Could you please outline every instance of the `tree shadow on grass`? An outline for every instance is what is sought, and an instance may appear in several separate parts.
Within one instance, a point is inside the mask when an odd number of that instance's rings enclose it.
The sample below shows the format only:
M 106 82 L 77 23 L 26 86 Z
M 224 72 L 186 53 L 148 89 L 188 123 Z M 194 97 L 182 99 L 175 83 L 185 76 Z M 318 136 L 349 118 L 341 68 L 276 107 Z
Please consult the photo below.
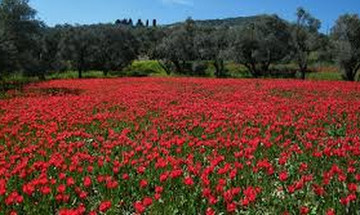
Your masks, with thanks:
M 26 92 L 25 90 L 25 94 L 35 94 L 39 96 L 64 96 L 73 95 L 77 96 L 81 94 L 84 90 L 77 89 L 63 88 L 34 88 L 30 89 L 29 88 Z
M 34 88 L 22 89 L 10 90 L 6 92 L 2 92 L 4 93 L 0 96 L 0 99 L 9 99 L 21 97 L 39 97 L 60 96 L 78 96 L 80 95 L 85 91 L 80 89 L 62 88 L 58 88 L 54 87 L 56 88 Z

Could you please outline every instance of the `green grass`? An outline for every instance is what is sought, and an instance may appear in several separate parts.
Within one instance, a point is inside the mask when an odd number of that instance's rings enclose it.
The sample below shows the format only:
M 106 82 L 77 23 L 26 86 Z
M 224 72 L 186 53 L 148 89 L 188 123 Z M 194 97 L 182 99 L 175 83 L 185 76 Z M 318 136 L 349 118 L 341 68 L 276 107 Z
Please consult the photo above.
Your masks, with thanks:
M 9 75 L 3 78 L 2 82 L 9 83 L 22 83 L 38 81 L 38 78 L 36 77 L 27 77 L 23 75 L 20 73 L 16 73 Z
M 239 64 L 232 62 L 228 62 L 225 64 L 225 68 L 228 70 L 228 74 L 230 77 L 237 78 L 249 78 L 250 76 L 248 72 L 246 67 L 240 64 Z
M 58 79 L 74 79 L 78 78 L 78 72 L 76 71 L 66 71 L 68 72 L 54 73 L 46 76 L 46 79 L 51 79 L 49 80 Z M 89 71 L 87 72 L 83 72 L 83 78 L 98 78 L 113 77 L 113 75 L 112 74 L 108 74 L 108 76 L 105 76 L 102 71 Z
M 83 72 L 83 78 L 97 78 L 128 77 L 164 77 L 168 76 L 157 60 L 136 60 L 122 71 L 114 72 L 110 72 L 106 77 L 102 71 L 93 71 Z M 5 98 L 7 94 L 3 91 L 12 90 L 21 90 L 24 85 L 30 83 L 39 81 L 38 77 L 26 77 L 19 73 L 15 73 L 15 74 L 7 76 L 0 81 L 0 98 Z M 306 80 L 342 80 L 341 74 L 335 66 L 331 65 L 313 65 L 311 69 L 315 72 L 307 73 Z M 234 78 L 250 78 L 247 68 L 239 64 L 231 62 L 226 62 L 225 67 L 228 72 L 228 76 Z M 78 71 L 68 71 L 66 72 L 59 72 L 46 75 L 46 80 L 63 79 L 78 79 Z M 283 70 L 290 69 L 296 69 L 296 64 L 283 64 L 274 66 L 270 68 Z M 206 71 L 206 77 L 214 77 L 214 71 L 215 69 L 211 62 L 208 62 L 208 68 Z M 182 77 L 187 75 L 172 73 L 171 76 L 176 77 Z M 356 78 L 360 81 L 360 76 Z
M 39 81 L 39 79 L 35 77 L 26 77 L 20 74 L 16 73 L 15 74 L 9 75 L 2 79 L 0 79 L 0 99 L 3 99 L 8 97 L 8 95 L 6 92 L 10 90 L 20 90 L 27 84 Z
M 124 73 L 125 76 L 145 76 L 160 77 L 167 76 L 166 72 L 160 65 L 158 61 L 154 60 L 144 60 L 140 61 L 135 61 L 129 66 L 124 69 L 125 72 Z
M 343 80 L 341 74 L 338 72 L 315 72 L 307 74 L 306 78 L 309 80 L 339 80 L 337 81 Z

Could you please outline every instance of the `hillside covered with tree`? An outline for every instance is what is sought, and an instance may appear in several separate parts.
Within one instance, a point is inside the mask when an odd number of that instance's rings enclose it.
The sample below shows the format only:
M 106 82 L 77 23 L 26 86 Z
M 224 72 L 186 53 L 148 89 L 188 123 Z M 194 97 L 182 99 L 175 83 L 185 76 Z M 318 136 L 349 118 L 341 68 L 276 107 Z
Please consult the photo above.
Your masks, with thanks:
M 190 18 L 183 22 L 170 25 L 159 25 L 156 19 L 146 20 L 119 19 L 107 24 L 77 25 L 58 25 L 51 28 L 36 17 L 36 10 L 30 7 L 27 0 L 3 0 L 0 5 L 0 79 L 15 73 L 27 76 L 36 76 L 43 80 L 49 74 L 73 70 L 78 71 L 79 79 L 88 71 L 102 71 L 106 75 L 115 71 L 120 72 L 135 60 L 146 59 L 157 61 L 162 68 L 168 75 L 177 74 L 192 76 L 203 76 L 211 69 L 215 77 L 229 77 L 227 65 L 230 61 L 246 68 L 249 75 L 255 78 L 277 74 L 305 79 L 310 70 L 309 65 L 317 63 L 337 64 L 342 73 L 345 80 L 356 80 L 360 64 L 360 20 L 358 14 L 345 14 L 339 18 L 328 36 L 319 31 L 322 22 L 303 8 L 299 8 L 294 13 L 295 22 L 284 20 L 276 15 L 264 15 L 223 19 L 197 21 Z M 276 65 L 291 65 L 291 68 L 279 70 Z

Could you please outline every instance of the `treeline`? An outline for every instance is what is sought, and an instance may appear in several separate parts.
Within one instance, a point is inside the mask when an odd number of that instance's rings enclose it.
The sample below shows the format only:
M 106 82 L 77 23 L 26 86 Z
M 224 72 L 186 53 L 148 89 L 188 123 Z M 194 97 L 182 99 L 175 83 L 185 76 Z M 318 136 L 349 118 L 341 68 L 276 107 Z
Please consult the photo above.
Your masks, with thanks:
M 132 19 L 131 18 L 129 19 L 121 19 L 123 20 L 117 19 L 115 22 L 116 25 L 123 25 L 132 27 L 145 27 L 143 26 L 148 27 L 150 27 L 150 21 L 147 19 L 145 22 L 145 23 L 140 19 L 138 19 L 137 24 L 136 22 L 135 26 L 134 25 L 134 23 Z M 153 27 L 156 27 L 157 25 L 157 20 L 155 19 L 153 19 L 152 24 Z
M 295 24 L 285 21 L 275 15 L 268 15 L 238 26 L 207 26 L 197 25 L 195 21 L 189 18 L 182 25 L 166 26 L 158 26 L 154 19 L 151 26 L 148 20 L 144 23 L 139 19 L 135 25 L 131 19 L 116 20 L 114 24 L 80 25 L 61 25 L 53 27 L 48 27 L 42 22 L 36 19 L 36 11 L 29 6 L 27 0 L 3 0 L 0 4 L 0 79 L 12 73 L 20 72 L 27 76 L 37 76 L 43 80 L 48 73 L 72 70 L 77 70 L 80 78 L 84 72 L 91 70 L 103 71 L 105 75 L 113 71 L 120 71 L 136 59 L 151 59 L 158 60 L 160 64 L 168 74 L 175 73 L 198 76 L 204 75 L 209 63 L 213 64 L 215 77 L 227 77 L 225 62 L 231 61 L 244 65 L 253 77 L 267 76 L 276 72 L 270 65 L 286 64 L 291 63 L 296 64 L 298 68 L 296 72 L 304 79 L 312 61 L 337 63 L 341 69 L 344 79 L 354 81 L 360 68 L 360 20 L 358 14 L 346 14 L 339 17 L 329 35 L 320 33 L 321 22 L 302 8 L 297 9 Z

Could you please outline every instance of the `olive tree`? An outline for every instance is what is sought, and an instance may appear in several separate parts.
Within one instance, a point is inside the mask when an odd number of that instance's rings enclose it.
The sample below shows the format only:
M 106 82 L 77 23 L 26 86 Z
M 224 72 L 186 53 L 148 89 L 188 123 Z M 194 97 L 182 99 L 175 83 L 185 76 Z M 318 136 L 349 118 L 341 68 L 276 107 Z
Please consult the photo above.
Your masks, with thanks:
M 138 42 L 128 27 L 124 26 L 103 25 L 99 25 L 91 28 L 96 32 L 96 38 L 95 45 L 96 49 L 94 54 L 95 58 L 96 69 L 99 69 L 103 71 L 105 76 L 107 75 L 109 71 L 119 71 L 129 64 L 137 57 L 138 47 Z
M 296 14 L 297 18 L 297 22 L 292 28 L 292 48 L 294 59 L 298 65 L 302 80 L 305 79 L 308 69 L 309 57 L 312 52 L 317 50 L 320 46 L 320 39 L 319 30 L 321 26 L 321 22 L 304 9 L 299 7 Z
M 96 32 L 92 30 L 86 26 L 77 26 L 75 27 L 68 27 L 65 31 L 64 35 L 60 44 L 60 52 L 63 59 L 67 61 L 71 62 L 72 66 L 78 71 L 78 77 L 82 79 L 83 72 L 90 69 L 95 60 L 96 46 L 97 39 Z
M 149 27 L 145 28 L 136 28 L 132 29 L 132 31 L 138 43 L 138 50 L 140 57 L 145 58 L 156 58 L 156 50 L 158 46 L 161 42 L 165 35 L 165 31 L 164 28 L 152 27 Z
M 167 72 L 170 73 L 170 69 L 168 68 L 170 61 L 175 67 L 175 71 L 178 73 L 185 73 L 187 68 L 186 67 L 188 61 L 193 61 L 197 59 L 198 52 L 197 51 L 194 43 L 194 39 L 196 34 L 196 29 L 195 22 L 189 18 L 183 25 L 178 27 L 174 27 L 168 30 L 167 34 L 162 41 L 156 48 L 157 56 L 161 61 L 161 63 L 164 68 L 166 67 Z
M 27 0 L 2 0 L 0 3 L 0 52 L 2 53 L 0 59 L 0 70 L 11 72 L 18 70 L 19 71 L 27 70 L 29 66 L 29 62 L 35 57 L 36 59 L 36 46 L 34 45 L 41 34 L 42 29 L 44 25 L 40 21 L 36 19 L 36 11 L 30 7 Z
M 231 42 L 231 46 L 229 50 L 229 56 L 236 62 L 244 65 L 248 69 L 252 76 L 256 78 L 267 73 L 271 64 L 280 61 L 287 56 L 289 48 L 289 42 L 291 37 L 289 32 L 288 25 L 276 16 L 269 16 L 259 21 L 250 23 L 243 27 L 235 28 L 231 30 L 229 39 Z
M 17 54 L 17 50 L 15 44 L 10 40 L 4 36 L 4 32 L 0 25 L 0 80 L 8 73 L 16 69 L 17 67 L 17 60 L 16 58 Z
M 214 73 L 216 77 L 224 77 L 226 72 L 225 70 L 224 61 L 226 57 L 225 53 L 228 47 L 228 42 L 229 42 L 227 38 L 228 34 L 227 35 L 228 29 L 226 28 L 215 29 L 209 28 L 205 28 L 200 30 L 197 34 L 195 38 L 195 43 L 197 50 L 199 53 L 200 60 L 204 60 L 211 61 L 215 69 L 215 73 Z
M 25 69 L 26 73 L 38 76 L 40 79 L 44 80 L 46 75 L 53 71 L 58 71 L 63 70 L 66 68 L 65 64 L 62 60 L 60 55 L 60 42 L 62 38 L 64 30 L 62 26 L 57 26 L 53 27 L 43 27 L 42 34 L 37 37 L 32 46 L 32 56 L 27 62 Z
M 358 14 L 345 14 L 347 15 L 340 16 L 336 22 L 335 26 L 333 27 L 331 35 L 335 42 L 335 49 L 336 57 L 337 61 L 343 72 L 344 79 L 350 81 L 354 81 L 358 72 L 360 68 L 360 20 Z

